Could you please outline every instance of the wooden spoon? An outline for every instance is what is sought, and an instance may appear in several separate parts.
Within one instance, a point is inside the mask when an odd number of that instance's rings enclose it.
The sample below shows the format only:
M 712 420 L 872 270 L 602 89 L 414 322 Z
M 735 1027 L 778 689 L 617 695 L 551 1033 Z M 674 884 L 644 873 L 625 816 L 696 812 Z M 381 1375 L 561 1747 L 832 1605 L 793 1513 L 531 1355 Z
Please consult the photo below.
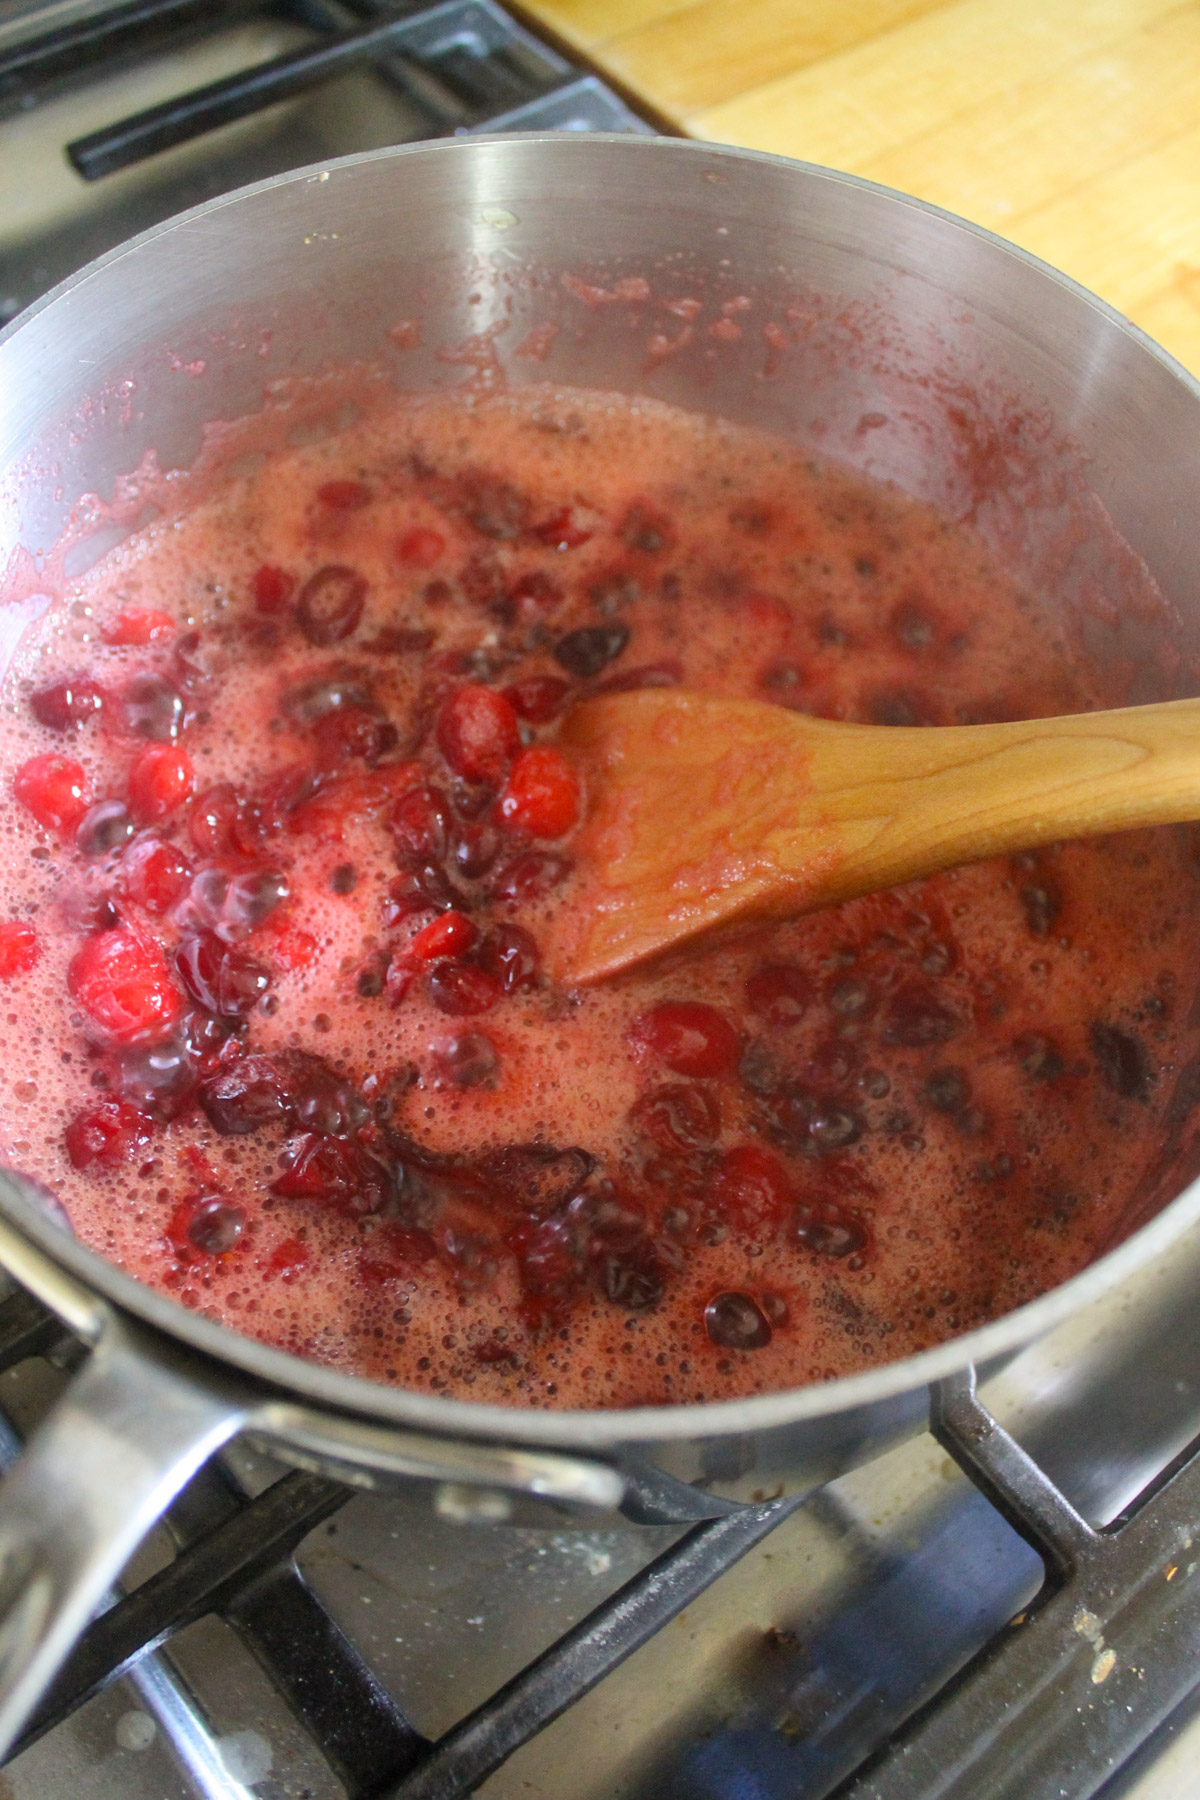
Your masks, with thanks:
M 1058 840 L 1200 817 L 1200 699 L 1023 722 L 940 728 L 871 727 L 812 718 L 772 705 L 675 690 L 647 690 L 598 698 L 580 705 L 565 721 L 562 743 L 584 774 L 589 800 L 579 852 L 582 887 L 568 914 L 555 923 L 546 947 L 551 968 L 568 983 L 595 983 L 704 931 L 793 915 L 928 875 L 947 867 Z

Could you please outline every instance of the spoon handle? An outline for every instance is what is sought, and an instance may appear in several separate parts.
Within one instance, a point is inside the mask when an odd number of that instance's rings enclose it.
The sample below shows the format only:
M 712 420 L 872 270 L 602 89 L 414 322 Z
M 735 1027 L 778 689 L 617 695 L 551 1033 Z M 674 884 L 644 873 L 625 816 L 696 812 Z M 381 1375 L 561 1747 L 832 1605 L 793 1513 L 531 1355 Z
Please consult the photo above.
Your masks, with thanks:
M 770 844 L 782 870 L 811 864 L 813 827 L 834 827 L 847 884 L 843 891 L 832 868 L 822 902 L 909 880 L 961 863 L 1064 839 L 1141 826 L 1200 818 L 1200 700 L 1191 699 L 1128 709 L 1018 722 L 938 729 L 826 726 L 816 720 L 803 720 L 804 786 L 812 796 L 790 830 L 771 833 Z

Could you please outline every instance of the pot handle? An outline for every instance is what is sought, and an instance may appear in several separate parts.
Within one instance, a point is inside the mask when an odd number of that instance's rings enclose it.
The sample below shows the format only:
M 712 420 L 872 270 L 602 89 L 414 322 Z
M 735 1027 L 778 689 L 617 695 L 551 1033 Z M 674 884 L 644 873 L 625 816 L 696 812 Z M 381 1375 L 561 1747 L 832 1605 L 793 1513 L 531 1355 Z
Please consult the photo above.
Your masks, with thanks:
M 0 1483 L 0 1758 L 7 1752 L 137 1546 L 185 1483 L 243 1425 L 245 1396 L 206 1376 L 196 1357 L 184 1361 L 164 1342 L 110 1315 L 86 1363 Z

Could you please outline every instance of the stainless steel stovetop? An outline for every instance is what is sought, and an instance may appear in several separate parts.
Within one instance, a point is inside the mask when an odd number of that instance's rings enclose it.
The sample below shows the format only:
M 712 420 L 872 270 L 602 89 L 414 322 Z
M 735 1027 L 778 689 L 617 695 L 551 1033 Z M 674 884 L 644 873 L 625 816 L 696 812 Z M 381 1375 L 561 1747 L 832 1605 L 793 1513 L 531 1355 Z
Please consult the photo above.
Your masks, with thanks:
M 128 1599 L 102 1621 L 80 1689 L 121 1663 L 125 1615 L 161 1621 L 172 1581 L 202 1614 L 23 1749 L 0 1775 L 0 1800 L 405 1800 L 478 1791 L 493 1800 L 686 1800 L 922 1800 L 1190 1800 L 1200 1788 L 1200 1707 L 1188 1690 L 1200 1676 L 1200 1464 L 1185 1466 L 1120 1536 L 1095 1542 L 1061 1497 L 1096 1525 L 1114 1521 L 1200 1434 L 1200 1235 L 988 1382 L 982 1397 L 1061 1491 L 1049 1490 L 1007 1437 L 988 1439 L 982 1493 L 942 1446 L 969 1463 L 988 1432 L 964 1390 L 940 1395 L 942 1443 L 927 1434 L 777 1515 L 702 1527 L 528 1528 L 476 1517 L 461 1491 L 354 1496 L 236 1449 L 194 1487 L 127 1574 Z M 452 132 L 517 126 L 648 131 L 665 123 L 488 0 L 441 0 L 440 5 L 219 0 L 0 0 L 0 321 L 86 260 L 172 212 L 249 180 L 339 153 Z M 54 1400 L 77 1352 L 16 1290 L 0 1302 L 0 1458 Z M 253 1519 L 259 1545 L 252 1581 L 227 1593 L 214 1552 Z M 1030 1533 L 1056 1571 L 1074 1559 L 1080 1569 L 1038 1610 L 1045 1569 Z M 656 1616 L 670 1621 L 600 1678 Z M 599 1629 L 576 1629 L 599 1607 Z

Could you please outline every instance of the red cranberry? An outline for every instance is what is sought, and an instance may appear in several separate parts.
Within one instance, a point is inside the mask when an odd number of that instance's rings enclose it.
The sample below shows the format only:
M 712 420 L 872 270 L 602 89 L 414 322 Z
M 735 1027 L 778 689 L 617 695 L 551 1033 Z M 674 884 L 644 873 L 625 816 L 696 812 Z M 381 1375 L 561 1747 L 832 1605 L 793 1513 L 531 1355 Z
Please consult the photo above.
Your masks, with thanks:
M 772 1339 L 772 1328 L 762 1309 L 750 1295 L 738 1292 L 723 1292 L 712 1299 L 705 1308 L 705 1329 L 712 1343 L 720 1348 L 747 1351 L 766 1347 Z
M 438 716 L 436 734 L 439 747 L 452 769 L 469 781 L 499 785 L 520 748 L 520 737 L 517 718 L 510 703 L 496 690 L 474 683 L 460 688 L 444 703 Z
M 528 677 L 503 689 L 503 694 L 519 717 L 531 723 L 545 723 L 556 717 L 561 711 L 570 692 L 569 684 L 561 678 L 548 675 Z
M 576 508 L 567 505 L 560 508 L 543 522 L 534 528 L 534 534 L 548 547 L 561 552 L 580 546 L 591 538 L 593 532 L 583 526 Z
M 194 771 L 190 756 L 181 748 L 166 744 L 150 744 L 135 760 L 127 780 L 130 808 L 141 824 L 148 824 L 166 817 L 190 797 L 194 786 Z
M 366 580 L 354 570 L 343 565 L 332 564 L 321 567 L 301 588 L 296 607 L 296 620 L 309 643 L 324 647 L 344 640 L 353 634 L 361 619 L 367 591 Z
M 124 802 L 117 800 L 100 801 L 88 809 L 81 820 L 75 834 L 75 844 L 80 854 L 88 860 L 96 860 L 106 857 L 129 841 L 135 833 L 135 825 Z
M 169 679 L 159 673 L 146 673 L 132 677 L 122 690 L 121 707 L 126 729 L 135 735 L 160 743 L 175 742 L 191 720 L 181 692 Z
M 581 680 L 590 679 L 598 675 L 625 650 L 630 636 L 629 628 L 623 625 L 583 627 L 568 633 L 555 644 L 553 651 L 555 658 L 569 675 Z
M 270 986 L 270 971 L 265 965 L 242 951 L 227 947 L 211 932 L 199 932 L 182 938 L 175 952 L 175 964 L 186 989 L 199 1004 L 219 1018 L 238 1019 L 248 1017 Z
M 499 925 L 487 934 L 479 948 L 477 958 L 481 966 L 498 980 L 506 994 L 535 985 L 540 971 L 541 957 L 536 941 L 528 931 L 517 925 Z
M 395 553 L 397 560 L 403 564 L 422 570 L 429 570 L 440 560 L 446 549 L 445 537 L 430 528 L 414 527 L 404 533 L 395 542 Z
M 770 1152 L 753 1145 L 734 1146 L 721 1157 L 713 1184 L 713 1192 L 719 1212 L 740 1229 L 760 1231 L 782 1222 L 792 1203 L 792 1190 L 784 1164 Z
M 566 835 L 578 821 L 581 800 L 579 779 L 561 751 L 549 746 L 534 746 L 521 752 L 513 763 L 500 802 L 500 811 L 507 824 L 538 838 L 552 839 Z
M 28 972 L 35 964 L 39 953 L 38 939 L 33 927 L 21 921 L 0 921 L 0 980 L 10 980 L 21 974 Z
M 29 759 L 19 767 L 13 778 L 13 795 L 33 816 L 44 829 L 69 836 L 73 834 L 88 808 L 86 775 L 82 766 L 75 760 L 52 753 L 45 753 Z
M 279 613 L 285 608 L 295 586 L 295 577 L 280 568 L 270 565 L 261 565 L 250 581 L 256 607 L 259 612 L 268 615 Z
M 390 823 L 399 854 L 407 861 L 423 863 L 440 861 L 446 854 L 450 824 L 449 802 L 440 788 L 427 785 L 414 788 L 398 800 L 392 812 Z
M 152 609 L 125 609 L 101 626 L 101 635 L 105 642 L 114 646 L 144 646 L 169 637 L 175 631 L 175 620 L 164 611 Z
M 430 1045 L 431 1065 L 435 1086 L 465 1088 L 476 1086 L 492 1080 L 499 1067 L 499 1057 L 491 1040 L 482 1033 L 468 1032 L 436 1039 Z
M 203 1197 L 194 1203 L 186 1227 L 186 1235 L 189 1243 L 204 1254 L 214 1256 L 226 1254 L 233 1249 L 243 1234 L 245 1223 L 245 1214 L 242 1208 L 220 1196 L 212 1195 Z
M 651 1054 L 677 1073 L 697 1078 L 718 1077 L 732 1072 L 737 1063 L 739 1046 L 737 1032 L 719 1012 L 703 1003 L 683 1001 L 665 1001 L 633 1020 L 629 1034 L 635 1052 Z
M 393 1194 L 395 1183 L 386 1166 L 358 1145 L 346 1139 L 307 1134 L 291 1141 L 288 1146 L 289 1165 L 272 1184 L 271 1191 L 282 1198 L 320 1203 L 359 1218 L 381 1211 Z
M 131 1162 L 152 1139 L 153 1122 L 136 1108 L 123 1101 L 108 1100 L 78 1114 L 68 1123 L 64 1133 L 65 1146 L 72 1166 L 81 1171 L 95 1163 L 104 1166 L 115 1166 Z
M 812 984 L 804 971 L 792 964 L 771 963 L 760 965 L 750 976 L 746 985 L 747 1001 L 752 1010 L 764 1016 L 769 1026 L 788 1027 L 798 1024 L 812 1002 Z
M 491 1010 L 502 997 L 503 991 L 499 980 L 477 965 L 458 960 L 448 960 L 439 963 L 432 971 L 429 980 L 430 996 L 439 1010 L 452 1016 L 468 1016 Z
M 477 936 L 477 928 L 467 916 L 457 910 L 451 909 L 430 922 L 417 933 L 407 947 L 407 954 L 417 961 L 432 961 L 439 958 L 461 956 L 471 948 Z
M 515 904 L 527 904 L 541 898 L 563 882 L 574 866 L 570 858 L 553 852 L 529 851 L 508 859 L 495 870 L 488 884 L 488 890 L 493 898 Z
M 700 1087 L 678 1083 L 655 1089 L 642 1096 L 633 1107 L 630 1117 L 639 1132 L 665 1152 L 685 1151 L 715 1143 L 720 1128 L 720 1117 L 716 1101 Z
M 88 938 L 72 960 L 67 974 L 70 994 L 104 1035 L 116 1043 L 129 1043 L 142 1036 L 166 1032 L 181 1012 L 180 996 L 166 972 L 160 952 L 127 928 L 119 927 Z
M 38 722 L 50 729 L 63 733 L 81 727 L 101 712 L 104 701 L 103 690 L 88 677 L 81 675 L 65 679 L 33 694 L 30 699 L 31 711 Z
M 323 505 L 335 511 L 354 511 L 364 509 L 372 500 L 371 490 L 364 482 L 342 478 L 328 481 L 319 486 L 316 491 L 317 500 Z

